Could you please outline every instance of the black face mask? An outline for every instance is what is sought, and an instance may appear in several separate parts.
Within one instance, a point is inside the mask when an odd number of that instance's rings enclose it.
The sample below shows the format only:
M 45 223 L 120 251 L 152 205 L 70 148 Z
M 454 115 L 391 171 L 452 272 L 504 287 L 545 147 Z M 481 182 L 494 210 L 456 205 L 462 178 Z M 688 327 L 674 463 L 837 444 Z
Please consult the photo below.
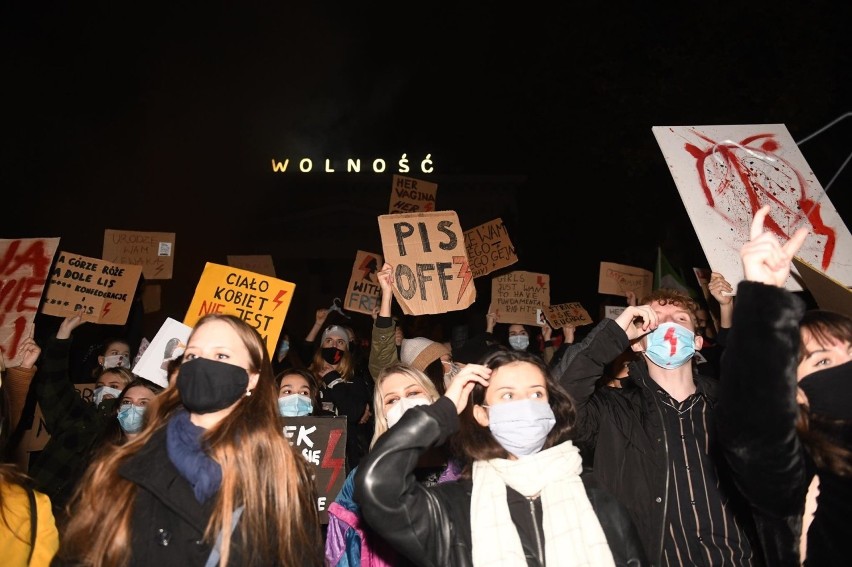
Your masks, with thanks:
M 337 364 L 341 361 L 343 357 L 344 351 L 335 347 L 323 347 L 321 351 L 321 355 L 323 359 L 329 364 Z
M 248 372 L 244 368 L 228 363 L 201 358 L 196 358 L 181 365 L 176 381 L 176 385 L 180 394 L 183 404 L 191 413 L 200 414 L 207 414 L 227 408 L 233 404 L 246 394 L 249 380 Z
M 803 378 L 798 384 L 807 396 L 809 404 L 809 412 L 813 414 L 819 414 L 827 418 L 834 419 L 852 420 L 852 361 L 817 371 Z

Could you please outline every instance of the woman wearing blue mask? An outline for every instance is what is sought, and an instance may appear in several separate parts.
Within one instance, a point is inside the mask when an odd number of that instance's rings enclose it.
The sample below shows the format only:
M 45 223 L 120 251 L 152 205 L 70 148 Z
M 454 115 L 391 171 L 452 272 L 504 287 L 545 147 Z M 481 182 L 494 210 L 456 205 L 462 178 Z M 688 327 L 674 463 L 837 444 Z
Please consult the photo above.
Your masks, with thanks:
M 369 524 L 400 553 L 420 565 L 647 565 L 637 534 L 624 508 L 583 473 L 579 451 L 571 442 L 576 411 L 570 397 L 554 381 L 542 359 L 525 351 L 501 350 L 487 355 L 482 364 L 468 364 L 456 375 L 444 395 L 433 404 L 411 408 L 377 443 L 361 464 L 355 478 L 356 497 Z M 455 452 L 468 463 L 459 481 L 426 487 L 416 481 L 412 468 L 424 452 L 451 439 Z
M 136 378 L 126 386 L 119 396 L 117 419 L 121 433 L 119 443 L 130 441 L 137 437 L 145 422 L 145 413 L 149 404 L 153 401 L 155 396 L 162 392 L 163 388 L 143 378 Z
M 308 369 L 291 368 L 281 372 L 276 379 L 279 388 L 278 399 L 279 414 L 284 417 L 335 415 L 331 412 L 325 411 L 318 402 L 318 381 Z

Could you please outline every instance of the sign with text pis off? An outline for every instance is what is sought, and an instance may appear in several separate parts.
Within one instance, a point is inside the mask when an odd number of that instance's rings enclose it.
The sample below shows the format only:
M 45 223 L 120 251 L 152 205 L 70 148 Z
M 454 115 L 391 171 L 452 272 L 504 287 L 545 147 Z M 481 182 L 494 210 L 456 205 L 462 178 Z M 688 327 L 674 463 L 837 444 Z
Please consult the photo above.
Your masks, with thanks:
M 207 262 L 199 281 L 183 323 L 193 328 L 201 317 L 209 313 L 218 313 L 235 315 L 256 329 L 264 340 L 270 357 L 274 356 L 274 350 L 279 338 L 295 288 L 295 284 L 268 276 L 232 267 Z
M 464 233 L 455 211 L 437 211 L 433 212 L 381 215 L 378 219 L 385 261 L 393 267 L 393 292 L 404 313 L 410 315 L 437 314 L 468 308 L 475 300 L 476 292 L 464 242 Z

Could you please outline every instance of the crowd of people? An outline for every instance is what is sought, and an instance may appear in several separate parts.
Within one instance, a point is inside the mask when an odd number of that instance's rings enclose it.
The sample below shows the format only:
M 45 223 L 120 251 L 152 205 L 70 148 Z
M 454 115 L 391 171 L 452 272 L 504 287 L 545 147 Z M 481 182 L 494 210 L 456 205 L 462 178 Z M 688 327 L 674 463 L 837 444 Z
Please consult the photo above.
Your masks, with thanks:
M 392 266 L 386 263 L 376 274 L 382 293 L 369 337 L 359 337 L 345 318 L 317 308 L 314 324 L 302 338 L 285 329 L 272 357 L 258 332 L 236 316 L 210 313 L 195 323 L 184 350 L 169 361 L 167 388 L 132 373 L 134 342 L 130 335 L 105 337 L 89 347 L 97 363 L 86 369 L 74 364 L 72 346 L 83 321 L 79 313 L 63 319 L 54 335 L 39 344 L 31 335 L 21 343 L 22 363 L 2 373 L 0 413 L 0 551 L 3 565 L 116 567 L 154 565 L 498 566 L 841 565 L 852 522 L 852 319 L 847 313 L 809 308 L 800 296 L 785 289 L 792 259 L 808 234 L 801 229 L 784 244 L 763 229 L 766 207 L 755 215 L 749 240 L 740 251 L 745 279 L 735 287 L 720 273 L 711 274 L 708 301 L 663 287 L 640 299 L 629 293 L 622 313 L 584 329 L 503 323 L 489 310 L 479 330 L 457 325 L 444 337 L 421 332 L 394 304 Z M 300 416 L 334 416 L 346 418 L 345 479 L 321 522 L 314 469 L 282 433 L 281 423 Z M 37 402 L 50 439 L 39 452 L 21 457 L 22 417 Z M 76 392 L 75 383 L 95 384 L 89 399 Z

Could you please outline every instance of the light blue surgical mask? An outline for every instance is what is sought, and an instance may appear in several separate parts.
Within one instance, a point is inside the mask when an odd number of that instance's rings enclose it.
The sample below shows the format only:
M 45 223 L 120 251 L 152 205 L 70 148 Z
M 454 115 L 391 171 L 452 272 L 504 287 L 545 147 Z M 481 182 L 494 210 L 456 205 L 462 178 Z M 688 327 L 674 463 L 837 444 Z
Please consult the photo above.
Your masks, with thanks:
M 666 369 L 678 368 L 688 362 L 695 354 L 695 336 L 693 332 L 679 324 L 668 322 L 659 325 L 655 330 L 648 334 L 645 352 L 646 357 L 655 365 Z
M 308 416 L 313 410 L 313 405 L 310 397 L 300 394 L 290 394 L 278 398 L 279 415 L 286 417 Z
M 515 335 L 513 336 L 509 336 L 508 341 L 511 347 L 516 350 L 525 350 L 529 345 L 529 336 L 525 335 Z
M 541 450 L 556 421 L 552 409 L 547 401 L 527 399 L 523 399 L 486 406 L 489 411 L 489 428 L 492 434 L 504 449 L 518 457 L 534 454 Z
M 290 344 L 287 340 L 283 340 L 280 345 L 277 352 L 277 357 L 279 361 L 285 357 L 288 353 Z
M 137 406 L 132 404 L 128 404 L 121 407 L 118 413 L 117 418 L 122 429 L 128 433 L 136 433 L 142 430 L 144 416 L 146 407 L 142 406 Z

